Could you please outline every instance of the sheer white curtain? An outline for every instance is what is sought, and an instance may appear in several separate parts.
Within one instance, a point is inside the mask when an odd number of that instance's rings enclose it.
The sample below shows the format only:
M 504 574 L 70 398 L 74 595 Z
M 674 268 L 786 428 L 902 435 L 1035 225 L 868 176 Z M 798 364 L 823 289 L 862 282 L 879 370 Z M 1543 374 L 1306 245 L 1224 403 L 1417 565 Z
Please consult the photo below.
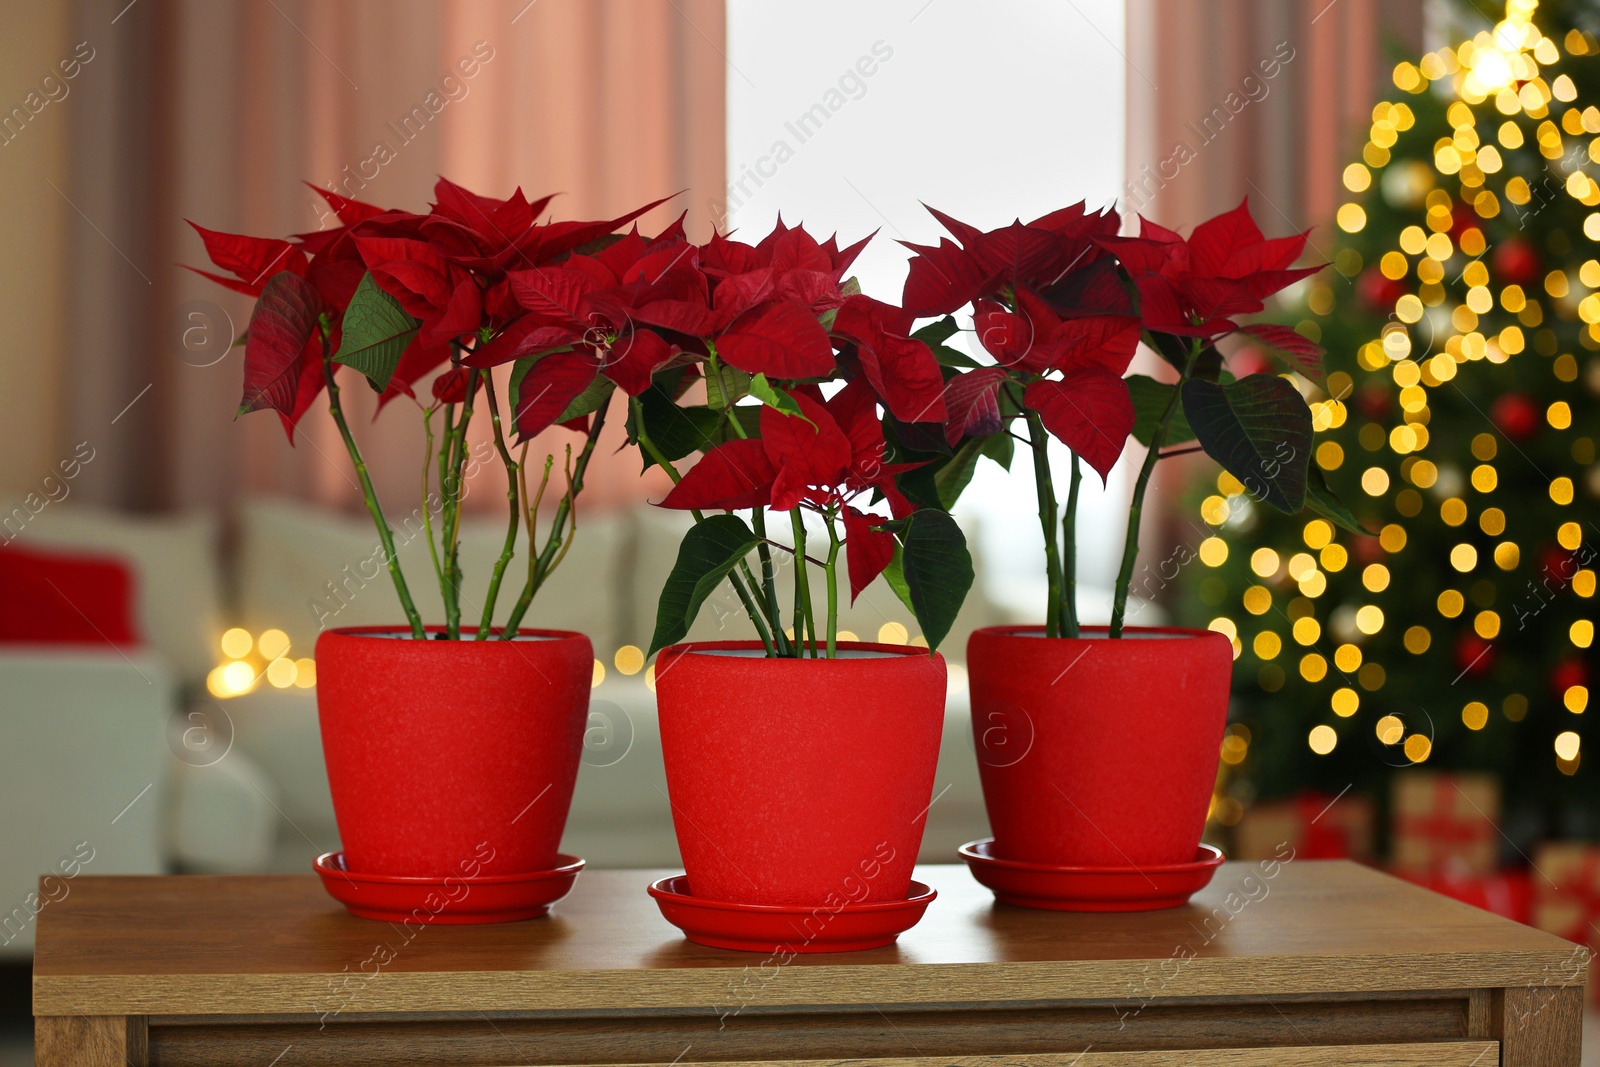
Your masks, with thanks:
M 867 5 L 850 0 L 818 0 L 804 5 L 728 0 L 728 186 L 724 199 L 728 223 L 758 235 L 770 228 L 781 210 L 786 221 L 849 240 L 880 232 L 855 270 L 867 293 L 897 301 L 909 253 L 896 241 L 935 242 L 942 230 L 921 202 L 985 229 L 1035 217 L 1074 201 L 1111 204 L 1122 190 L 1124 147 L 1124 13 L 1122 0 L 1064 3 L 1059 0 L 895 0 Z M 1042 537 L 1035 512 L 1032 465 L 1020 450 L 1010 474 L 985 461 L 956 511 L 982 555 L 980 570 L 990 596 L 1028 616 L 1043 614 Z M 1123 503 L 1131 478 L 1125 458 L 1103 492 L 1091 474 L 1080 513 L 1080 577 L 1109 590 L 1123 532 Z

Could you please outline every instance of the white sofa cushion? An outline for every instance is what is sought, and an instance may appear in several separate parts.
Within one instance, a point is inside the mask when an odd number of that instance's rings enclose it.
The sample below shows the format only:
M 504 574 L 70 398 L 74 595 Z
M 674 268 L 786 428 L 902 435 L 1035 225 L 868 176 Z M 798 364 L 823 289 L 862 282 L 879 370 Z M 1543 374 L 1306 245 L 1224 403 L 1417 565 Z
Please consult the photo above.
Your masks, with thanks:
M 18 537 L 18 542 L 63 548 L 81 548 L 125 559 L 133 570 L 141 636 L 150 647 L 165 656 L 185 683 L 199 685 L 216 662 L 218 637 L 222 634 L 221 585 L 218 566 L 218 523 L 212 516 L 197 513 L 148 517 L 71 503 L 51 506 L 40 512 Z
M 282 629 L 291 638 L 293 656 L 309 656 L 322 628 L 403 623 L 404 618 L 386 568 L 376 530 L 366 514 L 349 515 L 281 499 L 248 500 L 240 508 L 239 624 L 256 633 L 268 628 Z M 614 639 L 617 593 L 614 579 L 620 528 L 615 517 L 581 515 L 579 534 L 565 559 L 538 593 L 522 625 L 586 632 L 600 649 Z M 505 519 L 476 516 L 462 523 L 459 557 L 466 577 L 462 592 L 463 624 L 478 622 L 494 561 L 503 546 Z M 420 521 L 394 513 L 397 556 L 414 601 L 426 624 L 443 623 L 443 609 Z M 527 563 L 525 533 L 519 533 L 519 551 L 505 574 L 495 614 L 496 623 L 507 617 L 525 579 Z
M 164 868 L 161 818 L 172 757 L 164 734 L 176 704 L 175 683 L 163 657 L 142 651 L 107 652 L 10 645 L 0 652 L 0 688 L 5 742 L 0 751 L 0 861 L 0 958 L 28 954 L 32 949 L 36 912 L 71 893 L 71 879 L 80 873 L 92 875 L 160 873 Z M 51 875 L 40 898 L 40 876 Z

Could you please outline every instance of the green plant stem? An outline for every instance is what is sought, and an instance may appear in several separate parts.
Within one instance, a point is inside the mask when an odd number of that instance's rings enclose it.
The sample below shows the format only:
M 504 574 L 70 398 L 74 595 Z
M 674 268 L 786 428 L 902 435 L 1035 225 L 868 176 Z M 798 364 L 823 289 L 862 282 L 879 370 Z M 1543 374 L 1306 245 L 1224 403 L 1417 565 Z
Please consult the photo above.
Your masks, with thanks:
M 1062 570 L 1057 539 L 1057 506 L 1048 457 L 1048 435 L 1037 412 L 1029 411 L 1025 412 L 1032 451 L 1040 522 L 1045 542 L 1047 579 L 1046 637 L 1060 637 L 1060 619 L 1062 588 Z
M 431 423 L 432 409 L 423 409 L 425 436 L 425 445 L 421 476 L 421 495 L 420 499 L 425 535 L 437 583 L 442 587 L 443 581 L 443 569 L 435 542 L 432 518 L 432 510 L 429 504 L 430 466 L 433 461 L 433 449 L 434 437 Z
M 502 632 L 503 640 L 514 636 L 535 594 L 564 558 L 577 529 L 576 500 L 584 485 L 585 474 L 604 426 L 608 408 L 603 405 L 594 412 L 586 439 L 576 464 L 569 468 L 567 490 L 556 509 L 550 534 L 534 565 Z M 563 533 L 569 522 L 571 528 Z
M 485 640 L 490 636 L 494 609 L 497 601 L 504 574 L 515 552 L 518 529 L 522 514 L 518 479 L 519 467 L 506 445 L 498 402 L 494 387 L 492 375 L 486 374 L 484 378 L 486 397 L 490 410 L 494 442 L 507 474 L 507 496 L 509 504 L 508 526 L 502 550 L 494 565 L 476 639 Z
M 399 564 L 392 531 L 383 513 L 363 457 L 352 434 L 342 408 L 340 388 L 336 383 L 328 336 L 324 331 L 322 337 L 324 375 L 329 398 L 329 408 L 356 471 L 366 506 L 377 528 L 391 578 L 415 639 L 426 639 L 426 633 Z
M 1178 382 L 1161 417 L 1154 428 L 1146 456 L 1140 469 L 1133 493 L 1123 555 L 1115 587 L 1109 634 L 1112 639 L 1122 635 L 1129 592 L 1138 551 L 1143 501 L 1180 397 L 1183 382 L 1187 380 L 1202 346 L 1202 339 L 1196 338 L 1193 342 Z
M 1063 637 L 1075 638 L 1079 636 L 1079 622 L 1076 601 L 1076 520 L 1082 477 L 1081 462 L 1075 452 L 1071 460 L 1071 472 L 1069 492 L 1062 522 L 1062 561 L 1063 591 L 1060 615 L 1060 630 Z
M 796 571 L 795 580 L 795 612 L 797 641 L 801 638 L 800 622 L 803 617 L 806 632 L 809 636 L 811 658 L 818 658 L 817 632 L 814 621 L 806 559 L 806 535 L 803 518 L 799 507 L 789 510 L 795 542 Z
M 779 656 L 789 656 L 793 651 L 781 625 L 781 613 L 775 583 L 775 571 L 766 527 L 765 508 L 752 508 L 752 528 L 758 539 L 757 551 L 761 574 L 760 587 L 763 593 L 766 611 L 773 625 L 773 636 Z M 731 403 L 724 411 L 727 421 L 735 436 L 741 439 L 748 437 L 737 417 L 733 416 L 733 407 Z
M 472 416 L 479 371 L 474 370 L 469 373 L 466 397 L 461 407 L 461 414 L 452 431 L 451 437 L 448 481 L 442 486 L 445 496 L 445 509 L 443 539 L 446 581 L 444 592 L 447 639 L 456 640 L 460 638 L 460 591 L 464 580 L 459 561 L 459 534 L 466 450 L 466 435 Z
M 764 617 L 752 594 L 739 573 L 730 572 L 727 577 L 758 633 L 768 656 L 778 656 L 777 647 Z M 653 442 L 645 429 L 642 406 L 636 398 L 632 402 L 634 406 L 634 421 L 639 445 L 648 457 L 667 474 L 675 485 L 681 480 L 682 476 Z M 697 523 L 704 520 L 704 514 L 697 509 L 690 509 L 691 515 Z M 754 578 L 750 576 L 747 564 L 741 561 L 740 566 L 745 576 L 749 577 L 751 586 L 755 585 Z M 781 631 L 781 619 L 774 615 L 772 621 L 774 628 Z
M 528 564 L 524 592 L 529 602 L 537 588 L 539 554 L 537 544 L 537 519 L 544 495 L 547 490 L 555 458 L 553 454 L 547 454 L 538 489 L 530 499 L 527 483 L 526 454 L 529 442 L 523 441 L 522 456 L 518 472 L 528 540 Z M 516 629 L 514 625 L 502 629 L 501 638 L 505 639 L 514 634 Z M 522 616 L 514 606 L 513 616 L 519 624 Z M 524 602 L 519 595 L 518 606 Z
M 825 517 L 830 543 L 830 547 L 825 568 L 828 611 L 826 653 L 828 659 L 837 658 L 836 648 L 838 627 L 838 600 L 837 559 L 841 545 L 834 523 L 834 516 L 830 514 Z

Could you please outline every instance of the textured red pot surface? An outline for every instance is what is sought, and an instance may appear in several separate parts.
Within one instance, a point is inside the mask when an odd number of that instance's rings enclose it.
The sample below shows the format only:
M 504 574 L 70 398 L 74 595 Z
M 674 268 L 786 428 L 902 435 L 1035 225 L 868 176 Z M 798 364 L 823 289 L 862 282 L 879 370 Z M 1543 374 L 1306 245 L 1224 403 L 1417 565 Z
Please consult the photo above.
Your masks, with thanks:
M 1110 640 L 1102 628 L 1085 628 L 1088 637 L 1049 639 L 1040 628 L 994 627 L 973 632 L 968 647 L 974 738 L 996 857 L 1052 864 L 1099 866 L 1181 863 L 1195 859 L 1214 785 L 1229 696 L 1232 659 L 1231 641 L 1217 632 L 1180 629 L 1129 629 L 1123 638 Z
M 348 870 L 368 874 L 427 876 L 458 874 L 486 842 L 495 859 L 480 873 L 498 875 L 535 872 L 553 868 L 577 773 L 593 672 L 592 644 L 581 633 L 525 630 L 517 641 L 415 641 L 406 629 L 361 628 L 323 632 L 316 646 L 319 718 L 334 807 Z
M 931 802 L 947 686 L 944 660 L 912 646 L 842 643 L 838 660 L 768 659 L 754 642 L 707 642 L 669 647 L 658 656 L 655 676 L 665 768 L 677 837 L 692 894 L 708 900 L 761 904 L 813 904 L 904 899 Z

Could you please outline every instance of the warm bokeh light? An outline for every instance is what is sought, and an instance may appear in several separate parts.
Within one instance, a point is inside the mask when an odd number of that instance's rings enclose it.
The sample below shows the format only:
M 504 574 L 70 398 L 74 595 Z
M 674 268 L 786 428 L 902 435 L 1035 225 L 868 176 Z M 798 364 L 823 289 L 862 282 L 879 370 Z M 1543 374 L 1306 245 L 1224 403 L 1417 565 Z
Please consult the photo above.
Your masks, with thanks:
M 643 650 L 637 646 L 629 644 L 620 647 L 613 656 L 613 665 L 622 675 L 629 676 L 635 675 L 644 668 L 645 658 Z
M 267 665 L 266 678 L 273 687 L 282 689 L 292 687 L 296 681 L 297 673 L 297 668 L 294 661 L 286 658 L 276 658 Z
M 252 648 L 254 643 L 252 636 L 247 630 L 236 627 L 228 630 L 221 637 L 220 646 L 223 653 L 230 658 L 238 659 L 248 655 Z
M 290 639 L 284 631 L 274 628 L 262 632 L 255 642 L 257 649 L 264 660 L 275 660 L 283 655 L 290 649 Z

